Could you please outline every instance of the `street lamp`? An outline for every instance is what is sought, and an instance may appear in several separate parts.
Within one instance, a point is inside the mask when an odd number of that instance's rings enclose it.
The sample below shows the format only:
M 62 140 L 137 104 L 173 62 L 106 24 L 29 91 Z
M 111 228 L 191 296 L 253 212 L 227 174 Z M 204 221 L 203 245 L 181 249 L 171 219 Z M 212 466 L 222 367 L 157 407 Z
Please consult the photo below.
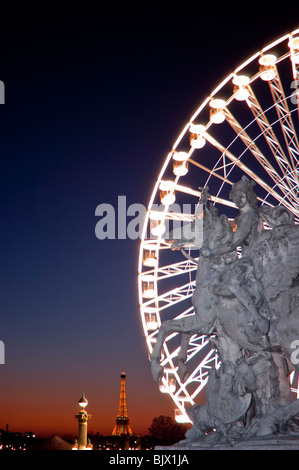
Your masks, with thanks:
M 91 414 L 88 414 L 85 409 L 88 404 L 88 400 L 86 398 L 84 392 L 78 403 L 80 407 L 81 408 L 79 412 L 75 417 L 78 421 L 79 427 L 78 436 L 78 440 L 74 447 L 73 446 L 73 450 L 87 450 L 87 421 L 91 418 Z

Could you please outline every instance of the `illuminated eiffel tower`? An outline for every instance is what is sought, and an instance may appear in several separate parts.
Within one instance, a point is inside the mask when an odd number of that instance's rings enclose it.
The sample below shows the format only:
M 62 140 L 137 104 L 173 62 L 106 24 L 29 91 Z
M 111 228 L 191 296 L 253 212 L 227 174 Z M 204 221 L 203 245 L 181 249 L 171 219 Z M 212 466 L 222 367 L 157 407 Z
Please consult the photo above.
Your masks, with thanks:
M 121 379 L 120 396 L 118 414 L 116 419 L 116 423 L 113 430 L 112 435 L 118 435 L 116 436 L 127 435 L 132 435 L 132 431 L 129 423 L 129 419 L 127 414 L 126 391 L 125 381 L 126 375 L 124 371 L 120 374 Z

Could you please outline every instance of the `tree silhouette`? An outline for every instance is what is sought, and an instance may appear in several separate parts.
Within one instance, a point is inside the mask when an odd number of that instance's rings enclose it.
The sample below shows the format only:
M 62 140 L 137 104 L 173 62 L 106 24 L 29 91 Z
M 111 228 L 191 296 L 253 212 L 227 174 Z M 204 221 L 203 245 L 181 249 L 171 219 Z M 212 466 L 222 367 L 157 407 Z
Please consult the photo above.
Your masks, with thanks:
M 186 426 L 180 425 L 174 420 L 170 417 L 161 415 L 158 417 L 153 418 L 151 426 L 149 428 L 149 435 L 158 443 L 162 445 L 171 445 L 183 439 L 184 439 L 187 428 Z

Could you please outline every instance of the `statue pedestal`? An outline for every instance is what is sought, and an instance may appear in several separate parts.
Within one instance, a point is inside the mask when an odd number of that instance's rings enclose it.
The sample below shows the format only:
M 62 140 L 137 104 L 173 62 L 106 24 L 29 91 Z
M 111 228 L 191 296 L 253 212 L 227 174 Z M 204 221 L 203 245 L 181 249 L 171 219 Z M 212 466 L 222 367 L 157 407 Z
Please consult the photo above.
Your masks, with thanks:
M 217 443 L 209 440 L 187 441 L 186 442 L 182 441 L 179 443 L 172 446 L 156 446 L 155 450 L 189 451 L 192 450 L 260 450 L 299 450 L 299 435 L 295 436 L 288 436 L 272 437 L 274 436 L 255 438 L 242 441 Z

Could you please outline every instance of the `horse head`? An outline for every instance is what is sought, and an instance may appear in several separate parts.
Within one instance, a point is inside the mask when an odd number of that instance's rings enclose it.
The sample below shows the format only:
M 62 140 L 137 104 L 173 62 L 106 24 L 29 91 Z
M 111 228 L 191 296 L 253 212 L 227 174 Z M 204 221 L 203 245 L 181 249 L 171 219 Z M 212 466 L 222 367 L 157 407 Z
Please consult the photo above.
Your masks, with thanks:
M 233 234 L 231 225 L 227 217 L 223 214 L 219 216 L 217 208 L 213 206 L 208 207 L 207 204 L 204 210 L 203 221 L 203 246 L 206 246 L 212 249 L 230 241 L 232 238 L 232 234 Z

